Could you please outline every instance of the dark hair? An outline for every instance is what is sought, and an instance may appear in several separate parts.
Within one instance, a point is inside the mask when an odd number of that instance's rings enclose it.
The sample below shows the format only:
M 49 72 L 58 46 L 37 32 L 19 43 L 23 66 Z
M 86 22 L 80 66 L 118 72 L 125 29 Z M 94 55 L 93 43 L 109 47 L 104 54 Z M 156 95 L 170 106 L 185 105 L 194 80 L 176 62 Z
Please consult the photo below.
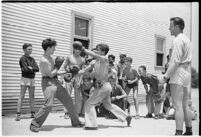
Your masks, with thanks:
M 120 54 L 119 56 L 121 57 L 119 58 L 126 57 L 126 54 Z
M 124 59 L 132 63 L 132 58 L 131 57 L 127 57 Z
M 73 44 L 73 48 L 79 50 L 83 49 L 82 48 L 82 43 L 79 41 L 75 41 Z
M 56 46 L 56 41 L 54 39 L 48 38 L 42 41 L 42 48 L 45 50 L 47 50 L 48 46 L 50 48 L 54 46 Z
M 114 63 L 110 61 L 109 64 L 109 65 L 114 66 Z
M 170 21 L 173 21 L 174 26 L 178 25 L 181 30 L 183 30 L 185 26 L 184 20 L 182 18 L 178 17 L 177 17 L 170 18 Z
M 24 43 L 22 47 L 23 49 L 27 49 L 27 47 L 32 47 L 32 45 L 28 43 Z
M 92 79 L 89 74 L 84 74 L 82 79 L 85 80 L 86 79 L 87 80 L 91 80 Z
M 113 58 L 111 59 L 115 60 L 115 56 L 113 55 L 108 55 L 108 58 Z
M 144 68 L 142 69 L 146 71 L 146 66 L 142 65 L 138 68 Z
M 109 46 L 106 44 L 101 43 L 100 45 L 99 43 L 96 47 L 96 49 L 99 47 L 101 51 L 105 51 L 105 56 L 107 54 L 109 50 Z

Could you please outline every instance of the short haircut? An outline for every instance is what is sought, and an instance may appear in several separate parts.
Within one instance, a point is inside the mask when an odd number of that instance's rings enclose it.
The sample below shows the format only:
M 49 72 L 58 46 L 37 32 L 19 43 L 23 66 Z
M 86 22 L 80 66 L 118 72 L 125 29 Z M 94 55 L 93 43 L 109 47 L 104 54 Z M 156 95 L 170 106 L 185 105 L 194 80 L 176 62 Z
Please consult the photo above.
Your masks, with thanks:
M 78 50 L 82 50 L 82 43 L 79 41 L 75 41 L 73 44 L 73 48 Z
M 46 51 L 48 47 L 50 48 L 54 46 L 56 46 L 56 41 L 55 40 L 51 38 L 48 38 L 42 41 L 42 48 Z
M 143 68 L 144 71 L 146 71 L 146 66 L 142 65 L 138 68 Z
M 113 58 L 111 59 L 115 60 L 115 56 L 113 55 L 108 55 L 108 58 Z
M 178 17 L 177 17 L 170 18 L 170 21 L 173 21 L 174 26 L 178 25 L 181 30 L 183 30 L 185 26 L 184 20 L 182 18 Z
M 92 79 L 89 74 L 84 74 L 82 79 L 84 80 L 88 80 L 88 81 L 92 80 Z
M 98 46 L 102 52 L 103 50 L 105 52 L 105 56 L 109 51 L 109 46 L 106 44 L 100 43 L 102 44 L 98 44 L 96 47 L 97 50 Z
M 126 57 L 125 60 L 132 63 L 132 58 L 130 57 Z
M 28 43 L 24 43 L 22 47 L 23 49 L 27 49 L 27 47 L 32 47 L 32 45 Z
M 127 56 L 125 55 L 127 54 L 121 54 L 119 55 L 121 59 L 122 56 L 122 58 Z
M 116 80 L 116 76 L 112 74 L 112 75 L 109 76 L 108 79 Z

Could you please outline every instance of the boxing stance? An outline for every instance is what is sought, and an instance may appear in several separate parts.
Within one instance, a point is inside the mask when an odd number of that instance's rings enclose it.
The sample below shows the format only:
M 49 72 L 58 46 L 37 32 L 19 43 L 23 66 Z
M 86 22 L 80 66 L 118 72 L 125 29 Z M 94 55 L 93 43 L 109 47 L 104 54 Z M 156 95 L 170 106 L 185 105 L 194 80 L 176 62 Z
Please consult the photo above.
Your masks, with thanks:
M 56 45 L 56 41 L 53 39 L 49 38 L 44 40 L 43 39 L 42 45 L 43 51 L 44 49 L 44 53 L 40 60 L 40 70 L 42 74 L 42 84 L 41 82 L 43 92 L 45 97 L 45 101 L 44 105 L 40 108 L 34 119 L 32 121 L 30 126 L 30 130 L 33 132 L 38 132 L 45 121 L 51 110 L 53 105 L 54 99 L 55 98 L 56 98 L 65 106 L 69 113 L 71 119 L 71 123 L 73 127 L 80 127 L 84 125 L 80 122 L 80 121 L 74 107 L 72 99 L 61 84 L 59 80 L 57 79 L 58 71 L 62 64 L 64 60 L 64 58 L 59 57 L 55 59 L 52 56 L 54 53 Z M 67 72 L 62 72 L 59 74 L 64 74 Z
M 82 50 L 87 54 L 92 56 L 96 59 L 95 62 L 96 63 L 90 63 L 90 65 L 86 67 L 86 68 L 79 71 L 79 74 L 83 74 L 92 68 L 94 68 L 93 72 L 92 72 L 95 79 L 94 89 L 93 93 L 86 102 L 85 111 L 85 129 L 88 130 L 94 130 L 98 129 L 97 118 L 95 107 L 99 102 L 102 102 L 105 108 L 113 113 L 116 117 L 122 121 L 127 121 L 127 125 L 130 126 L 131 121 L 132 117 L 128 116 L 122 109 L 117 106 L 113 104 L 111 104 L 111 99 L 110 95 L 112 90 L 111 84 L 108 81 L 108 71 L 109 63 L 107 58 L 106 55 L 107 54 L 109 50 L 109 46 L 105 44 L 98 44 L 96 47 L 96 53 L 95 53 L 84 48 L 84 46 Z

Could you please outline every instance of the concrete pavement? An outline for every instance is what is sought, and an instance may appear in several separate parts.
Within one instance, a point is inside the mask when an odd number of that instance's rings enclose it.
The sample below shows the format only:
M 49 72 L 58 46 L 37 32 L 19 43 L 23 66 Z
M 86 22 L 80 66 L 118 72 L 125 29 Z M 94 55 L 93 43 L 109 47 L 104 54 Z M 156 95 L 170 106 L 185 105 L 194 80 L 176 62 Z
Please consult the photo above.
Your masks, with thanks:
M 150 119 L 142 118 L 147 114 L 147 110 L 145 104 L 140 104 L 140 112 L 141 118 L 137 120 L 133 118 L 131 123 L 131 127 L 127 127 L 127 126 L 126 122 L 123 123 L 115 119 L 115 120 L 108 119 L 102 118 L 98 118 L 99 128 L 95 131 L 91 131 L 85 130 L 82 128 L 75 128 L 71 127 L 70 120 L 63 117 L 64 113 L 60 112 L 58 112 L 50 113 L 39 133 L 34 133 L 29 130 L 29 127 L 31 120 L 29 117 L 29 114 L 23 115 L 23 119 L 20 121 L 14 121 L 15 115 L 11 115 L 5 116 L 2 117 L 2 135 L 11 135 L 15 136 L 15 135 L 19 136 L 24 135 L 37 135 L 41 136 L 58 135 L 56 136 L 65 135 L 74 135 L 78 136 L 89 135 L 122 135 L 120 136 L 129 135 L 174 135 L 175 129 L 175 121 L 173 120 L 160 119 L 156 120 L 152 118 Z M 198 89 L 193 89 L 192 92 L 192 97 L 193 105 L 199 113 L 199 91 Z M 193 121 L 193 131 L 194 135 L 199 135 L 199 114 L 197 119 Z M 135 115 L 134 107 L 133 105 L 131 108 L 131 115 Z M 84 118 L 80 118 L 80 120 L 84 122 Z M 185 132 L 185 127 L 184 130 Z

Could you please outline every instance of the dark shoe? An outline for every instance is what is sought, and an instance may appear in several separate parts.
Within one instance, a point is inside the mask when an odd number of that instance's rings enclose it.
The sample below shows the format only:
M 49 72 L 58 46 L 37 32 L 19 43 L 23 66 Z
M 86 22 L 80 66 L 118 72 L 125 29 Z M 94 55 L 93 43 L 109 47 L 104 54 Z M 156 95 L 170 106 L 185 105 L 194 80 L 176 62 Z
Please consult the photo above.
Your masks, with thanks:
M 183 135 L 179 133 L 175 133 L 175 136 L 181 136 Z
M 168 115 L 166 119 L 169 120 L 175 120 L 174 115 Z
M 84 117 L 84 114 L 79 114 L 79 117 Z
M 31 114 L 31 118 L 35 118 L 35 112 L 34 112 L 32 113 Z
M 156 115 L 155 114 L 154 119 L 158 120 L 159 119 L 159 115 Z
M 71 126 L 76 127 L 83 127 L 85 124 L 81 122 L 79 124 L 73 125 Z
M 84 127 L 85 130 L 98 130 L 98 128 L 96 127 Z
M 127 126 L 131 126 L 130 125 L 132 118 L 133 117 L 129 116 L 126 118 L 127 124 Z
M 144 117 L 147 118 L 152 118 L 152 114 L 150 113 L 149 113 Z
M 35 133 L 39 132 L 40 128 L 36 126 L 31 123 L 30 128 L 30 130 L 33 132 L 37 132 Z
M 16 121 L 20 121 L 21 117 L 20 114 L 17 114 L 15 119 Z
M 191 132 L 185 132 L 183 135 L 189 136 L 194 134 Z
M 158 117 L 159 115 L 159 119 L 161 119 L 165 118 L 165 115 L 163 113 L 159 113 Z

